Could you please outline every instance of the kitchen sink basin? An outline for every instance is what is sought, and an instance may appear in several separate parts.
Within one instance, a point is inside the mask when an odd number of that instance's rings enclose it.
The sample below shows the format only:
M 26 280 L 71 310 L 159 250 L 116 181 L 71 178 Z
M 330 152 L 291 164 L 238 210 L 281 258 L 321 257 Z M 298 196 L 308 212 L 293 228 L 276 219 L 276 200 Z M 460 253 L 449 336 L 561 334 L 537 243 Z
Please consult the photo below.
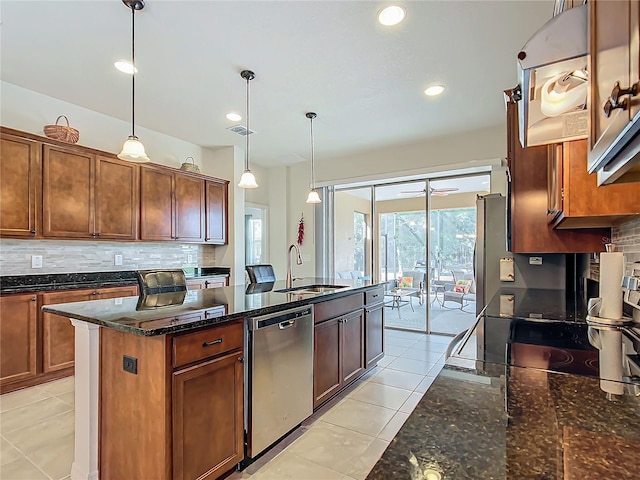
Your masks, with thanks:
M 344 285 L 308 285 L 306 286 L 293 287 L 288 289 L 275 290 L 275 292 L 282 293 L 286 293 L 293 292 L 301 294 L 303 293 L 310 294 L 327 293 L 349 287 Z

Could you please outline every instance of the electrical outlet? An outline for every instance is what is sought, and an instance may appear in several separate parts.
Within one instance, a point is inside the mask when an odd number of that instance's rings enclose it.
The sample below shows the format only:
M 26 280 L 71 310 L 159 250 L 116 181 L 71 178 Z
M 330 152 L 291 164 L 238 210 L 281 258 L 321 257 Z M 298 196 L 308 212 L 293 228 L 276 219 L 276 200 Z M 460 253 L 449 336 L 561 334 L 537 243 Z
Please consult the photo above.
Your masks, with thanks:
M 188 256 L 187 254 L 187 263 L 189 263 L 189 264 L 193 263 L 193 255 L 189 254 Z
M 532 265 L 542 265 L 543 263 L 542 257 L 537 257 L 531 256 L 533 257 L 529 257 L 529 264 Z
M 123 255 L 119 254 L 115 254 L 117 255 L 114 255 L 114 263 L 116 266 L 120 266 L 123 265 Z
M 31 258 L 31 268 L 42 268 L 43 266 L 43 256 L 41 255 L 32 255 Z
M 138 375 L 137 374 L 137 358 L 128 356 L 127 355 L 123 355 L 123 370 L 130 373 Z

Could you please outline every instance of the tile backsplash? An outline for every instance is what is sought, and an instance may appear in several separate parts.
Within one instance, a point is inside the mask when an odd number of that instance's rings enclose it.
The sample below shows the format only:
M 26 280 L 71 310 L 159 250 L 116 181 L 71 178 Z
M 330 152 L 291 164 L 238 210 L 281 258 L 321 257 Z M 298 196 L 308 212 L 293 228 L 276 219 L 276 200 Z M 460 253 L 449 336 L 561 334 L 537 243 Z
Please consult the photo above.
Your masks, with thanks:
M 612 243 L 616 244 L 616 251 L 622 251 L 624 255 L 626 264 L 625 274 L 629 276 L 632 272 L 632 264 L 637 263 L 634 268 L 640 268 L 640 254 L 640 217 L 636 219 L 626 222 L 612 229 Z
M 33 240 L 3 239 L 0 243 L 0 276 L 31 275 L 57 273 L 116 271 L 161 268 L 180 268 L 188 266 L 215 266 L 215 247 L 210 245 L 161 243 L 86 241 Z M 32 268 L 32 255 L 42 256 L 42 268 Z M 115 265 L 115 255 L 122 255 L 122 265 Z

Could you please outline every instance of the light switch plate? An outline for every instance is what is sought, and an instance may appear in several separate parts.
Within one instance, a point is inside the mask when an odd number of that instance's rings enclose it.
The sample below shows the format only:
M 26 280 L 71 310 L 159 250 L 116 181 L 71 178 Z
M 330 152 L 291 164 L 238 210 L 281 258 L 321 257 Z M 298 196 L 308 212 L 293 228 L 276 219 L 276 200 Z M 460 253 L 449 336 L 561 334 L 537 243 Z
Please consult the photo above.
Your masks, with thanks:
M 187 263 L 189 263 L 189 264 L 193 263 L 193 255 L 189 254 L 188 256 L 187 254 Z
M 43 256 L 41 255 L 32 255 L 31 258 L 31 267 L 35 269 L 36 268 L 42 268 L 43 266 Z
M 114 257 L 114 263 L 116 266 L 120 266 L 123 265 L 123 256 L 120 254 L 116 254 Z
M 542 257 L 536 256 L 531 256 L 533 257 L 529 257 L 529 264 L 532 265 L 541 265 L 543 264 L 543 260 Z

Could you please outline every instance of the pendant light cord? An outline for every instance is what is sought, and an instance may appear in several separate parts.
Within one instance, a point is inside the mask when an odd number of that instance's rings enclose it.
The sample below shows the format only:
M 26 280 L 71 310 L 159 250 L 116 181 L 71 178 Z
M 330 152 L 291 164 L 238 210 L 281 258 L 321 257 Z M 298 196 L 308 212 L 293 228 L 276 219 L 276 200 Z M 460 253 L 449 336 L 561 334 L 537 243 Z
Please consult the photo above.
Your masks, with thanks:
M 250 78 L 251 77 L 247 76 L 246 81 L 246 118 L 247 122 L 246 145 L 245 166 L 245 170 L 249 171 L 249 163 L 250 133 L 250 90 L 249 86 Z
M 136 69 L 135 64 L 135 10 L 134 6 L 131 6 L 132 16 L 132 56 L 131 54 L 133 71 L 132 74 L 132 136 L 135 137 L 135 72 Z
M 310 119 L 311 129 L 310 127 L 311 137 L 311 187 L 314 191 L 315 189 L 315 177 L 314 156 L 314 145 L 313 124 L 313 117 L 311 117 Z

